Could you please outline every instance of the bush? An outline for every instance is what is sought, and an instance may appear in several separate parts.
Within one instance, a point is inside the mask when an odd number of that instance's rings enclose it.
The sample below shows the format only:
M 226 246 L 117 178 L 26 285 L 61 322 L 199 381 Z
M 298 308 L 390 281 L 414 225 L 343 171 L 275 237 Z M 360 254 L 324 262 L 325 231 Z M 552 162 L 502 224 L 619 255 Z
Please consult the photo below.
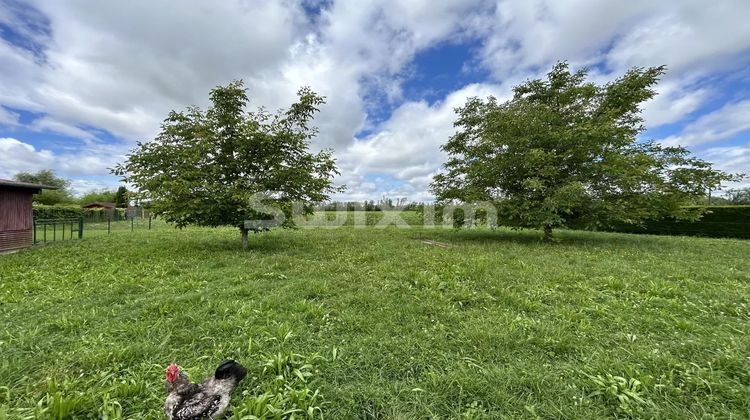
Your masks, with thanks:
M 49 219 L 78 218 L 84 215 L 83 209 L 77 205 L 51 205 L 33 204 L 33 217 L 38 220 Z
M 629 225 L 616 226 L 613 231 L 629 233 L 637 233 L 663 235 L 677 235 L 736 238 L 750 239 L 750 205 L 746 206 L 691 206 L 690 209 L 702 209 L 706 212 L 698 221 L 683 221 L 672 219 L 667 219 L 659 221 L 648 221 L 643 226 Z
M 78 218 L 83 217 L 85 221 L 105 221 L 109 219 L 114 220 L 121 220 L 125 219 L 126 212 L 126 208 L 108 209 L 95 208 L 89 209 L 84 209 L 77 205 L 49 205 L 33 204 L 33 217 L 38 220 Z

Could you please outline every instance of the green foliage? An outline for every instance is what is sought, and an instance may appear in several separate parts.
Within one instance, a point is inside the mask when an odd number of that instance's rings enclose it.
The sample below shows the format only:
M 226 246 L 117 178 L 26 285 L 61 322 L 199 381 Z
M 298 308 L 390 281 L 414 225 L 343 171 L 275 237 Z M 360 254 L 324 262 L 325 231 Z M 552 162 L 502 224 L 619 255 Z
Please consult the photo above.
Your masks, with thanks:
M 22 172 L 15 175 L 14 179 L 18 181 L 40 184 L 57 187 L 57 190 L 44 190 L 39 194 L 34 195 L 33 199 L 35 203 L 47 205 L 53 205 L 58 204 L 71 203 L 75 201 L 70 190 L 70 181 L 56 176 L 52 170 L 42 170 L 35 173 Z
M 256 384 L 254 388 L 243 391 L 242 403 L 233 410 L 233 415 L 229 418 L 234 420 L 304 418 L 312 419 L 317 418 L 323 418 L 323 398 L 319 391 L 311 389 L 314 385 L 315 364 L 324 359 L 318 355 L 308 357 L 288 352 L 262 356 L 264 360 L 260 374 L 252 379 Z
M 78 218 L 84 215 L 84 210 L 78 205 L 51 205 L 33 204 L 33 215 L 34 219 L 61 219 Z
M 467 204 L 456 205 L 439 203 L 431 205 L 420 205 L 415 211 L 422 223 L 433 224 L 437 226 L 451 226 L 455 228 L 483 226 L 487 227 L 506 226 L 513 226 L 498 217 L 496 205 L 485 202 L 482 206 Z
M 97 190 L 91 191 L 83 195 L 78 201 L 83 205 L 89 204 L 95 202 L 103 202 L 114 203 L 115 199 L 116 191 L 103 189 L 101 190 Z
M 614 226 L 611 230 L 620 232 L 653 234 L 662 235 L 677 235 L 740 238 L 750 239 L 750 206 L 735 205 L 733 206 L 696 206 L 687 208 L 702 214 L 701 219 L 690 221 L 668 218 L 660 220 L 647 220 L 641 225 L 636 226 L 623 224 Z
M 655 95 L 653 88 L 665 67 L 635 68 L 610 84 L 598 85 L 586 81 L 586 69 L 571 74 L 565 62 L 556 65 L 545 79 L 531 80 L 515 87 L 513 99 L 501 104 L 493 96 L 486 100 L 472 98 L 458 110 L 457 133 L 441 148 L 451 156 L 445 165 L 445 172 L 435 176 L 431 189 L 441 201 L 471 203 L 479 201 L 496 202 L 502 218 L 515 227 L 544 228 L 546 237 L 551 234 L 552 228 L 568 226 L 572 218 L 590 228 L 599 228 L 617 223 L 637 224 L 647 220 L 669 216 L 688 220 L 697 218 L 699 214 L 684 211 L 683 205 L 715 188 L 722 182 L 736 177 L 711 168 L 709 163 L 690 156 L 686 149 L 679 147 L 665 147 L 653 142 L 638 142 L 636 136 L 643 131 L 640 105 Z
M 384 211 L 359 211 L 317 212 L 313 215 L 309 215 L 298 219 L 295 224 L 306 227 L 323 226 L 327 227 L 358 226 L 360 227 L 369 226 L 384 228 L 390 225 L 401 225 L 415 227 L 422 226 L 423 222 L 422 215 L 415 211 Z
M 21 182 L 26 182 L 46 185 L 56 187 L 62 190 L 67 190 L 70 186 L 70 181 L 56 176 L 53 170 L 41 170 L 35 173 L 21 172 L 15 175 L 14 179 Z
M 369 201 L 359 202 L 352 201 L 346 202 L 342 202 L 334 201 L 321 206 L 324 211 L 345 211 L 349 212 L 360 211 L 382 211 L 382 208 L 373 201 Z
M 46 205 L 54 205 L 72 203 L 75 201 L 72 196 L 72 195 L 65 191 L 61 190 L 42 190 L 42 192 L 33 196 L 34 203 Z
M 601 398 L 607 403 L 615 405 L 620 412 L 627 414 L 633 414 L 638 411 L 643 406 L 653 404 L 645 398 L 645 390 L 642 383 L 638 380 L 634 378 L 627 379 L 621 376 L 614 376 L 610 374 L 606 374 L 606 376 L 596 375 L 597 376 L 585 375 L 591 380 L 594 390 L 587 396 L 591 398 Z
M 78 205 L 49 205 L 33 204 L 33 217 L 38 220 L 43 219 L 66 219 L 83 217 L 85 222 L 94 221 L 121 220 L 125 217 L 126 209 L 86 209 L 82 208 Z
M 284 212 L 288 226 L 292 224 L 293 202 L 313 203 L 325 201 L 330 193 L 336 191 L 332 186 L 332 177 L 338 173 L 330 149 L 314 153 L 308 151 L 310 141 L 317 133 L 317 129 L 311 126 L 312 119 L 325 99 L 306 87 L 298 91 L 299 100 L 287 110 L 272 114 L 262 109 L 251 112 L 244 111 L 249 98 L 240 80 L 226 86 L 213 89 L 210 95 L 212 105 L 206 112 L 193 106 L 182 112 L 172 111 L 162 125 L 162 132 L 151 142 L 141 144 L 129 154 L 126 162 L 117 166 L 114 172 L 139 189 L 140 197 L 150 201 L 150 209 L 157 215 L 179 227 L 190 225 L 239 227 L 245 233 L 244 221 L 266 218 L 275 211 Z M 312 211 L 306 205 L 304 211 Z
M 113 200 L 117 208 L 123 208 L 128 207 L 129 203 L 129 194 L 127 190 L 124 186 L 120 186 L 117 190 L 114 196 Z
M 750 187 L 745 188 L 733 189 L 728 190 L 725 198 L 728 202 L 728 204 L 737 205 L 750 205 Z

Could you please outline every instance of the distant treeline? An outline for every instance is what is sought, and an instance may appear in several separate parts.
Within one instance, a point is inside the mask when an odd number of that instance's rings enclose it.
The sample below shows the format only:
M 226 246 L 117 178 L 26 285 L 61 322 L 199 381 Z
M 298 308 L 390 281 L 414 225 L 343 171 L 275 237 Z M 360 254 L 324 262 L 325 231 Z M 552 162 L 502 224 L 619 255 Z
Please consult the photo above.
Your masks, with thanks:
M 400 199 L 394 200 L 386 198 L 377 202 L 373 200 L 367 201 L 336 201 L 320 204 L 314 208 L 318 211 L 374 211 L 395 210 L 412 211 L 421 210 L 425 204 L 420 202 L 407 202 L 406 199 Z

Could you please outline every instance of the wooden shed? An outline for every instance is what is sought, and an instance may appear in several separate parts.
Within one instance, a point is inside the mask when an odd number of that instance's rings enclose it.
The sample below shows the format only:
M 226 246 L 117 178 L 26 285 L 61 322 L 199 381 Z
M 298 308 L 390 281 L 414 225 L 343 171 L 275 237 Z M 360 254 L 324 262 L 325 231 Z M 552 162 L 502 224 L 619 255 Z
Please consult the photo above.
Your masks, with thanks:
M 0 179 L 0 252 L 4 252 L 33 246 L 33 219 L 32 196 L 41 192 L 42 189 L 56 189 L 56 187 Z

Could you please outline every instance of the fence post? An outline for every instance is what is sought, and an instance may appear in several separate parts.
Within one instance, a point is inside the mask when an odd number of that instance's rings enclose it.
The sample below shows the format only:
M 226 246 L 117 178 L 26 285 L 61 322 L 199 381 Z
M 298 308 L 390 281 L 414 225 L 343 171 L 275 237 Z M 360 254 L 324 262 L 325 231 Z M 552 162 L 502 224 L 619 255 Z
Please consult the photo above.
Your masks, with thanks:
M 107 220 L 108 224 L 107 223 L 108 227 L 108 234 L 112 233 L 111 232 L 111 220 L 112 216 L 110 214 Z
M 151 216 L 149 213 L 148 225 L 148 229 L 151 230 L 151 226 L 152 220 Z
M 134 231 L 134 221 L 135 217 L 131 217 L 131 232 Z
M 44 242 L 46 245 L 47 240 L 47 236 L 46 229 L 47 224 L 45 223 L 43 223 L 44 234 L 43 235 Z
M 56 223 L 53 223 L 53 242 L 56 241 Z
M 36 219 L 32 219 L 33 235 L 33 244 L 36 244 L 37 240 L 36 227 Z
M 79 221 L 78 232 L 78 239 L 82 239 L 83 235 L 84 220 L 83 217 L 80 217 L 78 223 Z

